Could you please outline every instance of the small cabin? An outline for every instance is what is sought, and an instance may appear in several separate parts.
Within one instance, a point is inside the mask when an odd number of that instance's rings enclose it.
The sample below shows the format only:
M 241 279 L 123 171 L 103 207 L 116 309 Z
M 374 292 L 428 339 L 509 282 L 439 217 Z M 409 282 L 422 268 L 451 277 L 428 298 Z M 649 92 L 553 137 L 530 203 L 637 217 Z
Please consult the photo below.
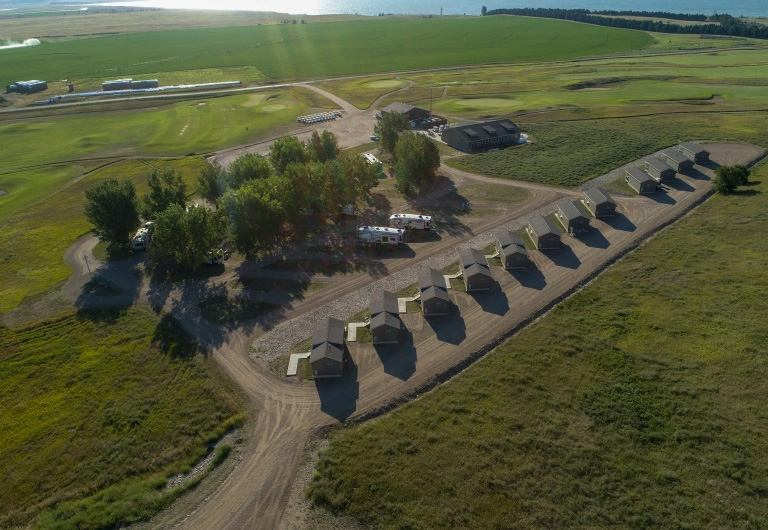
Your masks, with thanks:
M 588 210 L 597 218 L 602 217 L 609 217 L 615 215 L 617 206 L 615 202 L 601 190 L 597 188 L 585 189 L 583 203 Z
M 531 261 L 528 251 L 525 247 L 523 240 L 518 234 L 509 230 L 504 230 L 497 233 L 497 247 L 502 264 L 506 270 L 527 268 Z
M 657 182 L 645 171 L 636 167 L 631 167 L 626 170 L 625 182 L 637 192 L 640 194 L 647 194 L 654 193 L 656 190 Z
M 671 149 L 666 149 L 660 155 L 662 160 L 679 173 L 685 173 L 691 171 L 693 168 L 693 161 L 677 150 Z
M 399 314 L 398 303 L 396 294 L 391 292 L 381 290 L 371 294 L 370 309 L 371 314 L 370 323 L 370 329 L 374 344 L 394 344 L 400 341 L 403 326 Z
M 679 145 L 679 151 L 691 160 L 696 164 L 705 164 L 709 162 L 709 152 L 707 151 L 697 144 L 690 142 L 684 142 Z
M 315 329 L 312 336 L 312 347 L 309 360 L 312 367 L 314 378 L 342 377 L 345 358 L 344 331 L 344 321 L 329 317 L 322 320 Z
M 674 180 L 676 177 L 676 170 L 663 161 L 655 157 L 650 157 L 646 159 L 644 170 L 658 182 L 666 182 Z
M 424 316 L 434 316 L 447 315 L 450 307 L 451 301 L 447 291 L 446 281 L 441 271 L 431 268 L 419 270 L 417 275 L 420 294 L 419 298 L 421 303 Z
M 589 227 L 589 219 L 573 201 L 567 200 L 558 202 L 558 211 L 555 212 L 555 215 L 565 229 L 568 234 L 574 234 L 588 231 Z
M 539 215 L 535 215 L 529 219 L 526 231 L 531 238 L 536 248 L 540 250 L 545 249 L 555 249 L 561 247 L 561 233 L 550 219 Z
M 462 269 L 462 274 L 467 292 L 483 290 L 490 290 L 493 280 L 487 259 L 481 251 L 471 248 L 467 248 L 459 251 L 459 257 Z

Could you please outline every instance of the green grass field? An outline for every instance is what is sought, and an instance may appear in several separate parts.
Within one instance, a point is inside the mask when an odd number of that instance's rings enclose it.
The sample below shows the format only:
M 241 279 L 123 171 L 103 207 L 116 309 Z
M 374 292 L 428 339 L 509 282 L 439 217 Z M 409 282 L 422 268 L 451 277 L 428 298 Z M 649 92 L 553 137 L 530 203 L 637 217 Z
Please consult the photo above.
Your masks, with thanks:
M 561 21 L 512 17 L 431 18 L 375 19 L 363 21 L 198 29 L 119 35 L 51 43 L 3 51 L 2 82 L 7 84 L 22 79 L 39 78 L 48 80 L 90 78 L 140 77 L 145 74 L 211 68 L 254 66 L 273 79 L 308 79 L 322 77 L 479 63 L 545 61 L 633 50 L 650 44 L 653 40 L 647 33 L 591 26 Z
M 207 450 L 205 444 L 222 436 L 226 430 L 242 421 L 237 415 L 240 398 L 212 360 L 205 358 L 171 320 L 160 319 L 146 310 L 120 310 L 71 312 L 20 328 L 0 329 L 0 380 L 4 381 L 0 401 L 0 474 L 3 478 L 3 494 L 0 498 L 0 526 L 6 528 L 29 524 L 39 528 L 102 528 L 146 518 L 176 497 L 180 492 L 164 489 L 169 476 L 189 469 Z
M 753 235 L 767 228 L 768 164 L 762 163 L 754 183 L 735 196 L 717 196 L 613 266 L 596 281 L 492 352 L 486 359 L 430 393 L 376 421 L 334 433 L 308 490 L 315 502 L 356 518 L 372 528 L 760 528 L 768 525 L 768 442 L 765 437 L 768 339 L 767 279 L 768 243 Z

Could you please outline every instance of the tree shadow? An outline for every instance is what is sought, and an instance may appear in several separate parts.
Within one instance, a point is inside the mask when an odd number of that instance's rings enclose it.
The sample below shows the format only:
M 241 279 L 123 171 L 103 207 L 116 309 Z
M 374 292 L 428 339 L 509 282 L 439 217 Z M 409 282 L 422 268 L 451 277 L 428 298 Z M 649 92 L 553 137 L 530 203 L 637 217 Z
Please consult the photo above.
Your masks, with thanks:
M 86 320 L 95 323 L 100 323 L 112 325 L 125 315 L 130 308 L 129 306 L 120 306 L 118 307 L 104 307 L 100 308 L 88 307 L 79 308 L 76 313 L 76 318 L 79 320 Z
M 358 368 L 349 354 L 345 346 L 345 361 L 343 375 L 339 378 L 328 378 L 314 379 L 315 384 L 321 404 L 320 410 L 339 421 L 344 421 L 354 413 L 359 394 Z
M 424 317 L 426 322 L 432 329 L 439 341 L 455 345 L 462 343 L 466 338 L 466 324 L 455 304 L 451 303 L 447 315 Z
M 505 315 L 510 309 L 507 297 L 503 290 L 501 290 L 498 282 L 493 282 L 490 291 L 471 291 L 467 293 L 478 303 L 484 312 L 495 314 L 501 316 Z
M 521 286 L 532 289 L 541 290 L 547 285 L 546 279 L 543 273 L 534 265 L 530 265 L 525 269 L 516 269 L 507 271 L 520 283 Z
M 609 242 L 602 233 L 603 232 L 594 227 L 587 232 L 582 234 L 579 238 L 586 246 L 594 248 L 605 249 L 611 246 Z
M 471 205 L 469 200 L 459 193 L 452 180 L 441 175 L 435 184 L 423 195 L 408 199 L 409 205 L 419 213 L 432 216 L 432 222 L 439 232 L 444 232 L 451 236 L 459 236 L 473 233 L 470 229 L 459 217 L 471 214 Z
M 99 262 L 95 267 L 89 259 L 91 270 L 91 280 L 87 282 L 81 287 L 80 292 L 74 302 L 74 306 L 79 309 L 84 309 L 92 307 L 117 307 L 134 305 L 140 297 L 143 277 L 141 266 L 144 260 L 144 256 L 138 254 L 128 259 Z
M 603 217 L 600 219 L 615 230 L 630 232 L 634 232 L 637 228 L 635 224 L 624 215 L 623 213 L 617 212 L 614 216 L 610 217 Z
M 762 193 L 762 191 L 754 189 L 736 189 L 732 194 L 732 195 L 743 196 L 743 197 L 754 196 Z
M 206 357 L 208 352 L 200 349 L 198 345 L 174 317 L 168 314 L 164 314 L 155 329 L 152 339 L 152 343 L 158 347 L 163 353 L 168 355 L 172 358 L 188 360 L 194 358 L 196 354 L 200 352 Z
M 374 344 L 374 348 L 382 364 L 385 373 L 404 381 L 408 380 L 415 372 L 416 366 L 417 354 L 412 334 L 406 327 L 402 333 L 400 342 L 396 344 Z
M 581 262 L 569 245 L 562 244 L 561 248 L 556 250 L 541 250 L 542 255 L 548 258 L 557 266 L 576 270 L 581 264 Z
M 676 180 L 666 183 L 668 187 L 679 191 L 690 192 L 694 191 L 695 189 L 694 187 L 684 181 L 680 179 L 674 179 Z

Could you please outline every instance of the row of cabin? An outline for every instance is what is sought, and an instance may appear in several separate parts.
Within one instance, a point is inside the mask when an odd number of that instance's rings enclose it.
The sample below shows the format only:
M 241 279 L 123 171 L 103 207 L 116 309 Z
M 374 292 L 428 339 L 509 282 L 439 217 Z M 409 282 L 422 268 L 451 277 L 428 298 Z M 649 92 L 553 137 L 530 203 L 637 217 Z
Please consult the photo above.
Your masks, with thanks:
M 684 142 L 676 147 L 663 150 L 658 157 L 649 157 L 644 163 L 642 167 L 631 167 L 626 170 L 625 182 L 637 192 L 641 194 L 655 193 L 658 184 L 673 181 L 678 173 L 687 173 L 693 169 L 694 164 L 706 164 L 709 160 L 709 153 L 698 145 L 690 142 Z

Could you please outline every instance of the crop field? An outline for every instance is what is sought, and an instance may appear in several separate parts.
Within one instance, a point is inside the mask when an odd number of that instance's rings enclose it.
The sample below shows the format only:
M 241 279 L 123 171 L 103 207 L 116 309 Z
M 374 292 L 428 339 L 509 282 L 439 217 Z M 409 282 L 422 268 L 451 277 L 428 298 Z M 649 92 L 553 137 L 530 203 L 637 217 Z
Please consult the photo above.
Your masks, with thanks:
M 768 242 L 753 236 L 767 229 L 768 164 L 762 162 L 748 187 L 734 196 L 716 196 L 621 260 L 588 286 L 451 381 L 372 423 L 335 432 L 308 490 L 313 501 L 340 514 L 350 515 L 372 528 L 761 528 L 768 525 L 768 442 L 763 432 L 767 418 L 763 400 L 768 388 L 768 309 L 763 302 L 768 291 Z
M 605 54 L 636 49 L 650 44 L 652 39 L 647 33 L 586 25 L 561 21 L 512 17 L 376 19 L 362 21 L 199 29 L 115 35 L 52 43 L 3 51 L 3 84 L 31 78 L 58 79 L 137 77 L 146 74 L 198 69 L 254 66 L 273 79 L 309 79 L 322 77 L 482 63 L 544 61 Z
M 183 176 L 191 193 L 195 190 L 195 180 L 205 162 L 201 158 L 191 157 L 180 160 L 127 160 L 106 166 L 52 196 L 39 201 L 27 208 L 0 218 L 0 248 L 2 252 L 0 272 L 0 315 L 8 312 L 19 305 L 26 298 L 33 298 L 66 279 L 72 272 L 62 259 L 65 251 L 78 237 L 87 233 L 90 228 L 83 214 L 84 190 L 100 180 L 111 177 L 132 179 L 139 194 L 146 192 L 146 177 L 152 170 L 170 168 L 178 170 Z
M 3 382 L 0 405 L 0 474 L 3 478 L 3 494 L 0 498 L 0 526 L 6 528 L 29 524 L 43 528 L 104 528 L 145 518 L 175 498 L 181 491 L 164 489 L 169 476 L 188 470 L 207 451 L 206 444 L 221 437 L 225 431 L 243 421 L 237 414 L 241 399 L 211 360 L 204 357 L 172 321 L 159 318 L 146 310 L 119 310 L 70 312 L 20 328 L 0 329 L 0 378 Z

